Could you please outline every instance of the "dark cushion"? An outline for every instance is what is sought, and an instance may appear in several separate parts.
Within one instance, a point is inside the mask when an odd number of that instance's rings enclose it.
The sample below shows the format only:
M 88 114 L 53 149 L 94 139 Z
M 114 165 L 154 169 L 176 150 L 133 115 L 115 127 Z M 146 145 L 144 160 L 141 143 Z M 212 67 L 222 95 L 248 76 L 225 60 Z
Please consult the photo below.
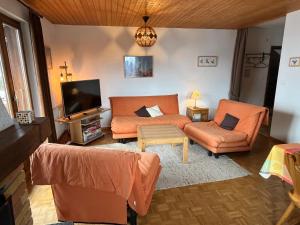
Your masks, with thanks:
M 136 111 L 135 112 L 136 115 L 140 117 L 151 117 L 151 116 L 147 110 L 145 106 L 142 107 Z
M 220 127 L 222 127 L 224 129 L 229 130 L 233 130 L 235 128 L 239 121 L 239 118 L 237 118 L 233 116 L 230 114 L 226 113 L 226 114 L 223 121 L 221 123 Z

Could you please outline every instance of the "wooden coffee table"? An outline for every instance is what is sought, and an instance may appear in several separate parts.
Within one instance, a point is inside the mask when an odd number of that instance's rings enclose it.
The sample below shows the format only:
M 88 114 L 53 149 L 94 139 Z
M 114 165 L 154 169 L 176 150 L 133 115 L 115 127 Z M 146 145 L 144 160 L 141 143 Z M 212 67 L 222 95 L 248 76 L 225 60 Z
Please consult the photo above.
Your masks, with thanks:
M 172 145 L 179 144 L 183 144 L 183 163 L 185 163 L 188 159 L 188 138 L 181 129 L 174 125 L 140 125 L 142 126 L 138 126 L 137 131 L 138 141 L 138 145 L 142 152 L 144 152 L 147 145 L 172 144 Z

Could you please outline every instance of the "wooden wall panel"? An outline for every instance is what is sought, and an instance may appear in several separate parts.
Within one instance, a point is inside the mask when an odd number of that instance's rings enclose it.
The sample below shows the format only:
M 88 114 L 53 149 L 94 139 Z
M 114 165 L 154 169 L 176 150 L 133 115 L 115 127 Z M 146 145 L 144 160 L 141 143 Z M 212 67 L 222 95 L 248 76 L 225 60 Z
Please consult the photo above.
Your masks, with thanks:
M 199 28 L 233 28 L 233 29 L 246 27 L 286 15 L 286 13 L 300 9 L 300 0 L 184 0 L 109 0 L 19 0 L 42 15 L 55 24 L 83 25 L 120 26 L 142 26 L 142 17 L 145 13 L 145 7 L 150 17 L 149 25 L 156 27 Z

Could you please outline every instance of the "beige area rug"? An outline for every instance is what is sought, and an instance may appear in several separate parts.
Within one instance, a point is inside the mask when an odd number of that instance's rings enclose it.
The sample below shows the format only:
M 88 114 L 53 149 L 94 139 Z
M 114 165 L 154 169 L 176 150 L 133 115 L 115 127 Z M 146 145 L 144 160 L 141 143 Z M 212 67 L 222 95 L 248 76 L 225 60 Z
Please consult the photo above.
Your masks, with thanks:
M 146 152 L 150 152 L 158 154 L 160 158 L 162 167 L 163 167 L 156 188 L 158 190 L 172 188 L 204 183 L 233 179 L 246 176 L 252 174 L 225 155 L 222 155 L 217 159 L 208 156 L 207 151 L 197 144 L 189 145 L 189 158 L 187 163 L 183 164 L 182 161 L 182 145 L 178 145 L 174 147 L 170 145 L 154 145 L 146 147 Z M 97 145 L 94 147 L 99 147 L 113 149 L 119 149 L 136 152 L 140 152 L 140 150 L 137 146 L 137 142 L 129 142 L 131 143 L 124 144 L 118 143 L 102 145 Z

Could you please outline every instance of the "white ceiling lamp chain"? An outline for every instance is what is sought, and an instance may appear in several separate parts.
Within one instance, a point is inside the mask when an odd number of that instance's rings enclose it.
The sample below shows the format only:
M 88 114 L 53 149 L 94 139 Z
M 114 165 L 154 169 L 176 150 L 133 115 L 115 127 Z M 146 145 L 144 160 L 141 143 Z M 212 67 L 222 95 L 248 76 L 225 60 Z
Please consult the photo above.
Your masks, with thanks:
M 135 36 L 136 42 L 139 46 L 144 47 L 150 47 L 154 45 L 157 39 L 157 35 L 155 31 L 152 27 L 148 26 L 147 25 L 147 21 L 148 21 L 150 17 L 147 14 L 147 1 L 145 1 L 145 16 L 142 17 L 144 21 L 144 26 L 139 27 L 136 32 Z

